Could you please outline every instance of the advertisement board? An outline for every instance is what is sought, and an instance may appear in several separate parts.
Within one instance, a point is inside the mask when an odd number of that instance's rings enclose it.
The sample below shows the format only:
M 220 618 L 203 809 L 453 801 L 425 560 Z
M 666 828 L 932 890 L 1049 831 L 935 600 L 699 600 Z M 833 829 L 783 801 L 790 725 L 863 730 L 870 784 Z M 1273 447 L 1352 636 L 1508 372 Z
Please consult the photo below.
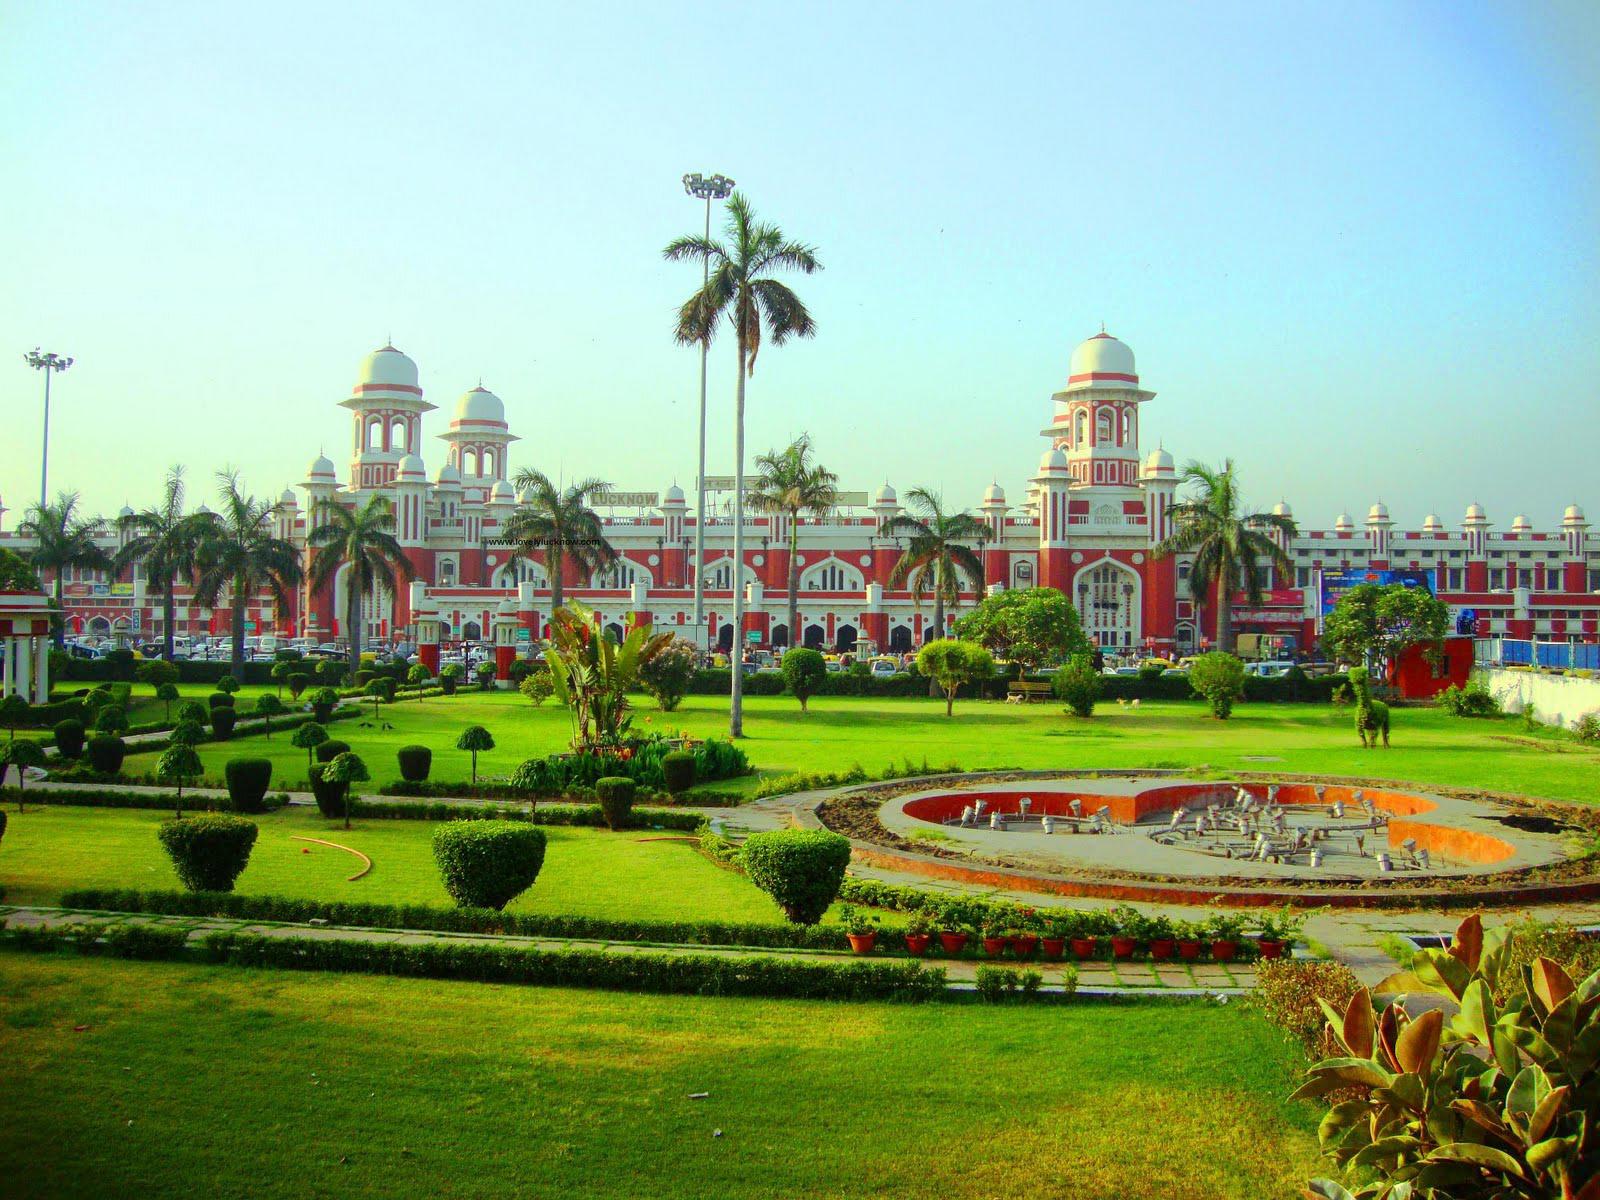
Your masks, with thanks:
M 1325 615 L 1333 611 L 1340 597 L 1356 586 L 1367 584 L 1382 586 L 1398 584 L 1411 588 L 1424 588 L 1432 595 L 1434 591 L 1434 572 L 1413 569 L 1377 570 L 1357 568 L 1346 570 L 1321 573 L 1321 612 Z

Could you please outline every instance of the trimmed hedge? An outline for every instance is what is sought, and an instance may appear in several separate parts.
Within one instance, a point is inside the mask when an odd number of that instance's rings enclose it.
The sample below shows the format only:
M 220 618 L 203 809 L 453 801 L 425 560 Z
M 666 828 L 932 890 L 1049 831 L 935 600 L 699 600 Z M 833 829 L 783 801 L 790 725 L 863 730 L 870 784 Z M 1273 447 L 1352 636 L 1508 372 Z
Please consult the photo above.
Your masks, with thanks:
M 82 720 L 85 714 L 84 700 L 80 697 L 74 697 L 70 699 L 54 700 L 46 704 L 37 704 L 29 705 L 25 713 L 19 714 L 18 728 L 50 728 L 60 721 L 68 719 Z
M 417 783 L 426 781 L 431 771 L 432 752 L 430 748 L 422 745 L 408 745 L 399 748 L 396 756 L 403 781 Z
M 691 788 L 696 780 L 696 759 L 694 754 L 680 749 L 664 755 L 662 759 L 662 770 L 665 790 L 676 797 Z
M 491 806 L 475 807 L 440 803 L 430 804 L 399 801 L 376 801 L 367 796 L 354 800 L 352 815 L 366 818 L 450 821 L 461 820 L 505 820 L 552 826 L 598 827 L 606 824 L 604 813 L 598 805 L 546 805 L 533 810 L 499 808 Z M 631 815 L 630 828 L 659 828 L 693 833 L 698 829 L 703 819 L 698 813 L 664 809 L 635 809 Z
M 447 892 L 462 906 L 499 910 L 533 885 L 543 865 L 548 840 L 542 829 L 528 825 L 455 820 L 439 827 L 432 837 L 432 849 Z
M 244 813 L 260 813 L 266 811 L 265 797 L 271 781 L 272 760 L 261 758 L 235 758 L 227 761 L 224 767 L 226 784 L 233 811 Z
M 595 792 L 607 826 L 614 831 L 628 827 L 637 788 L 635 781 L 625 777 L 605 777 L 596 781 Z
M 221 814 L 205 814 L 164 822 L 158 830 L 158 837 L 171 859 L 181 881 L 192 891 L 231 891 L 238 876 L 245 868 L 258 835 L 257 825 L 242 818 Z
M 315 749 L 314 753 L 318 763 L 325 764 L 330 762 L 341 753 L 351 752 L 350 744 L 341 740 L 330 739 L 319 744 Z
M 89 766 L 95 771 L 105 775 L 115 775 L 119 773 L 127 752 L 127 745 L 121 737 L 102 735 L 90 738 L 84 747 Z
M 58 752 L 63 759 L 76 759 L 82 755 L 85 744 L 85 728 L 82 721 L 72 718 L 57 722 L 53 729 L 53 735 Z
M 852 853 L 848 838 L 823 830 L 784 829 L 755 834 L 746 839 L 741 852 L 741 863 L 750 880 L 773 898 L 791 921 L 809 926 L 818 923 L 838 894 Z
M 327 819 L 344 819 L 347 815 L 347 807 L 350 803 L 350 783 L 342 781 L 324 779 L 329 763 L 324 761 L 311 766 L 308 772 L 309 784 L 319 812 Z M 322 747 L 331 743 L 324 743 L 318 747 L 319 757 Z M 352 807 L 349 816 L 355 815 Z
M 124 791 L 111 788 L 99 789 L 51 789 L 48 784 L 36 784 L 27 788 L 25 798 L 27 802 L 72 807 L 98 807 L 124 809 L 170 810 L 176 806 L 174 793 Z M 215 804 L 217 798 L 195 795 L 192 791 L 184 797 L 187 804 Z M 264 811 L 273 811 L 284 806 L 285 800 L 277 796 L 264 799 Z M 16 788 L 0 788 L 0 798 L 16 799 Z
M 211 723 L 214 736 L 218 740 L 229 740 L 232 736 L 238 720 L 237 713 L 230 703 L 230 705 L 214 707 L 211 713 Z

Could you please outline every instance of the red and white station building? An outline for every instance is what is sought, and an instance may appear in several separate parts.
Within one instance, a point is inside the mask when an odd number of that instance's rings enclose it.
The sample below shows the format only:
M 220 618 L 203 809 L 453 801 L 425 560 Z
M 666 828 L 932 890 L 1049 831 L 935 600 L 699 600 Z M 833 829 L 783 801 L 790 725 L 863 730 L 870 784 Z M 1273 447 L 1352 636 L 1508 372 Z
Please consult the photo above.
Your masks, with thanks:
M 986 591 L 1048 584 L 1073 599 L 1090 634 L 1107 649 L 1182 651 L 1203 646 L 1214 636 L 1213 610 L 1191 604 L 1185 557 L 1156 559 L 1151 548 L 1172 531 L 1171 510 L 1179 483 L 1170 453 L 1139 451 L 1143 409 L 1156 395 L 1143 387 L 1130 347 L 1102 331 L 1075 347 L 1064 387 L 1052 396 L 1038 468 L 1015 501 L 993 484 L 973 507 L 991 533 L 981 548 Z M 394 502 L 397 536 L 415 568 L 417 584 L 366 604 L 367 637 L 378 641 L 480 640 L 512 645 L 544 636 L 550 614 L 549 563 L 512 559 L 496 537 L 519 503 L 509 479 L 513 435 L 502 400 L 479 385 L 459 397 L 442 432 L 442 462 L 430 477 L 423 458 L 423 421 L 436 407 L 424 399 L 415 362 L 390 345 L 367 356 L 347 399 L 353 449 L 344 480 L 328 457 L 314 459 L 298 489 L 282 492 L 278 533 L 303 546 L 314 506 L 326 500 L 355 506 L 377 492 Z M 1556 530 L 1537 531 L 1524 515 L 1498 530 L 1476 503 L 1452 529 L 1430 514 L 1418 529 L 1399 530 L 1382 504 L 1373 504 L 1361 525 L 1341 514 L 1330 529 L 1302 530 L 1286 546 L 1295 568 L 1253 609 L 1234 596 L 1234 626 L 1309 647 L 1315 639 L 1319 571 L 1408 569 L 1432 572 L 1436 593 L 1456 611 L 1474 610 L 1479 635 L 1595 642 L 1600 611 L 1600 546 L 1578 506 L 1568 506 Z M 878 532 L 901 508 L 887 483 L 873 493 L 848 493 L 836 514 L 799 522 L 801 641 L 841 649 L 867 638 L 880 649 L 909 649 L 933 635 L 931 606 L 887 585 L 903 544 Z M 618 493 L 600 508 L 619 562 L 585 579 L 567 564 L 564 590 L 620 629 L 642 620 L 692 636 L 695 521 L 682 488 L 657 493 Z M 789 530 L 784 518 L 746 514 L 745 561 L 734 570 L 732 520 L 723 494 L 706 519 L 707 633 L 712 644 L 733 645 L 731 586 L 747 590 L 743 646 L 783 646 L 792 641 L 786 623 Z M 71 629 L 126 640 L 159 636 L 162 606 L 138 573 L 115 580 L 85 571 L 64 581 Z M 246 614 L 254 632 L 335 639 L 345 609 L 342 577 L 331 590 L 298 597 L 291 611 L 277 612 L 264 596 Z M 225 631 L 229 612 L 197 609 L 180 591 L 178 618 L 181 632 Z M 0 532 L 0 544 L 27 553 L 26 540 Z M 980 598 L 973 587 L 951 618 Z

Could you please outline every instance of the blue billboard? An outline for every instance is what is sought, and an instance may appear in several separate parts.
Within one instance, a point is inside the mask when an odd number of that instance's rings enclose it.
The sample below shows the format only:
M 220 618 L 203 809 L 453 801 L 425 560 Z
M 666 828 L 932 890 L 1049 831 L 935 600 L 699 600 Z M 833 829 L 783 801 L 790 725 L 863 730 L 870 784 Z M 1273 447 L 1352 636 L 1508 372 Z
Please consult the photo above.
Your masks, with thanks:
M 1365 584 L 1384 586 L 1398 584 L 1411 588 L 1422 588 L 1434 594 L 1434 572 L 1414 569 L 1378 570 L 1357 568 L 1332 572 L 1324 571 L 1321 576 L 1321 612 L 1325 615 L 1333 611 L 1340 597 L 1353 588 Z

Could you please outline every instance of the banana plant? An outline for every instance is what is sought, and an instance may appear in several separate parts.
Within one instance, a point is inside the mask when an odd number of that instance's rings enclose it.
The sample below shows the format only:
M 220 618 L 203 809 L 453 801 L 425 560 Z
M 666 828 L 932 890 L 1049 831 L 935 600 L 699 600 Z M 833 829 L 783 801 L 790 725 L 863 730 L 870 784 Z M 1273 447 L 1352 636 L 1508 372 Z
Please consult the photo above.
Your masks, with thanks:
M 1379 1011 L 1366 987 L 1356 992 L 1342 1013 L 1319 998 L 1342 1055 L 1317 1062 L 1294 1098 L 1345 1097 L 1331 1107 L 1318 1130 L 1323 1151 L 1343 1168 L 1355 1191 L 1329 1179 L 1314 1180 L 1302 1194 L 1319 1200 L 1600 1200 L 1600 970 L 1576 984 L 1558 963 L 1543 957 L 1519 966 L 1509 929 L 1485 931 L 1479 915 L 1463 920 L 1448 950 L 1420 951 L 1409 969 L 1382 982 L 1377 990 L 1401 995 Z M 1443 999 L 1413 1016 L 1407 1009 L 1408 996 L 1418 992 Z
M 598 615 L 575 601 L 555 610 L 551 620 L 551 635 L 545 655 L 557 697 L 568 709 L 574 724 L 573 748 L 583 752 L 607 751 L 621 747 L 631 725 L 629 691 L 638 681 L 640 670 L 675 638 L 673 634 L 653 634 L 649 625 L 637 625 L 617 644 L 603 634 Z

